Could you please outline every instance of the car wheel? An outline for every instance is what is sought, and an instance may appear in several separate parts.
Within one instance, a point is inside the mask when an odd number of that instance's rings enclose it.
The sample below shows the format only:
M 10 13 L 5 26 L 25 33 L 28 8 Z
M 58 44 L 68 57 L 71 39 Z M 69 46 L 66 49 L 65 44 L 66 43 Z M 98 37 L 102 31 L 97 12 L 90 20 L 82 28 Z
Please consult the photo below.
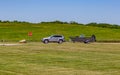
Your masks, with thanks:
M 58 42 L 60 45 L 63 41 L 64 40 L 59 40 Z
M 44 42 L 46 45 L 49 41 L 48 40 L 44 40 Z

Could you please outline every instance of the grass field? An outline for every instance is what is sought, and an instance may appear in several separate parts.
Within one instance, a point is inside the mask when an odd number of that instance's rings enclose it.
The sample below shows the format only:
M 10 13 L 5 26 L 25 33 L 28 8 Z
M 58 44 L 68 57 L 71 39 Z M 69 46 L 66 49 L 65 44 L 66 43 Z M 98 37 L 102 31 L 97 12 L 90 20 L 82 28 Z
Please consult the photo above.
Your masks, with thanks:
M 77 43 L 69 43 L 57 44 L 55 43 L 45 44 L 37 42 L 31 42 L 33 43 L 21 44 L 17 46 L 0 46 L 0 75 L 120 75 L 120 43 L 93 43 L 89 44 Z
M 70 24 L 50 24 L 52 23 L 48 24 L 50 23 L 46 24 L 37 24 L 21 23 L 0 23 L 0 40 L 6 40 L 10 42 L 11 41 L 18 41 L 23 39 L 35 41 L 39 41 L 44 37 L 45 37 L 55 34 L 60 34 L 65 36 L 66 40 L 69 40 L 69 37 L 72 36 L 81 36 L 79 35 L 84 34 L 86 36 L 91 36 L 92 34 L 96 35 L 97 39 L 97 41 L 109 40 L 109 41 L 111 40 L 116 41 L 120 41 L 120 29 L 103 28 L 99 27 L 87 26 L 82 25 Z M 28 36 L 28 32 L 32 32 L 33 34 L 33 36 L 31 37 Z

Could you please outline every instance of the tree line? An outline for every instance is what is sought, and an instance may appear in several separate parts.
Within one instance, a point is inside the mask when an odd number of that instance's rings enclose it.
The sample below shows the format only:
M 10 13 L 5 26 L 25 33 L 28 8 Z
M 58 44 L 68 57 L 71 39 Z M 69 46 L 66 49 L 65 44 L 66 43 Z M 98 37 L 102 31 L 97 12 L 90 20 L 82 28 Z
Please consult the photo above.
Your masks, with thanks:
M 0 20 L 0 23 L 23 23 L 36 24 L 65 24 L 72 25 L 70 24 L 74 25 L 72 24 L 78 25 L 91 26 L 105 28 L 111 28 L 120 29 L 120 25 L 115 24 L 101 23 L 96 23 L 94 22 L 86 24 L 79 23 L 74 21 L 66 22 L 60 21 L 58 20 L 54 21 L 46 22 L 32 23 L 24 21 L 16 21 L 18 20 L 10 21 L 6 20 L 8 21 L 4 21 Z
M 0 23 L 29 23 L 31 22 L 22 21 L 18 21 L 16 20 L 12 21 L 6 20 L 4 21 L 0 20 Z

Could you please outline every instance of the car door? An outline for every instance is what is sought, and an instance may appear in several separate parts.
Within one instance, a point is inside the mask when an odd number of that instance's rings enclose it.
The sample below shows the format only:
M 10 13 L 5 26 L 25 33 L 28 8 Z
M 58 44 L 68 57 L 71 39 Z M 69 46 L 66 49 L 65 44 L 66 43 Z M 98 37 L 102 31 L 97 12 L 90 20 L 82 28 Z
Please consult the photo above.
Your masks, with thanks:
M 57 40 L 56 36 L 52 36 L 49 41 L 53 42 L 57 41 Z

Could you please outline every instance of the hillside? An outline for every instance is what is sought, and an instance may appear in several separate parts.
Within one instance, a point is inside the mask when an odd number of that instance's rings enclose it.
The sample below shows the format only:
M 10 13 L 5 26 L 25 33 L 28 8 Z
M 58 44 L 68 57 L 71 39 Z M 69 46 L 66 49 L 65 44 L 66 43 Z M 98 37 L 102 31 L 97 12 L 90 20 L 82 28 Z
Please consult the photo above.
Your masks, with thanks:
M 23 39 L 25 39 L 35 41 L 39 41 L 44 37 L 45 37 L 55 34 L 59 34 L 64 35 L 67 40 L 69 40 L 69 37 L 72 36 L 79 36 L 80 34 L 84 34 L 86 36 L 92 36 L 90 35 L 95 34 L 97 38 L 97 41 L 103 41 L 107 40 L 112 41 L 110 40 L 115 41 L 120 41 L 120 28 L 116 28 L 102 27 L 91 25 L 87 25 L 73 24 L 75 23 L 71 24 L 65 23 L 64 24 L 58 23 L 40 23 L 36 24 L 28 23 L 19 23 L 10 22 L 6 23 L 0 23 L 0 40 L 13 41 L 17 41 Z M 33 35 L 30 37 L 28 36 L 28 32 L 32 32 Z

